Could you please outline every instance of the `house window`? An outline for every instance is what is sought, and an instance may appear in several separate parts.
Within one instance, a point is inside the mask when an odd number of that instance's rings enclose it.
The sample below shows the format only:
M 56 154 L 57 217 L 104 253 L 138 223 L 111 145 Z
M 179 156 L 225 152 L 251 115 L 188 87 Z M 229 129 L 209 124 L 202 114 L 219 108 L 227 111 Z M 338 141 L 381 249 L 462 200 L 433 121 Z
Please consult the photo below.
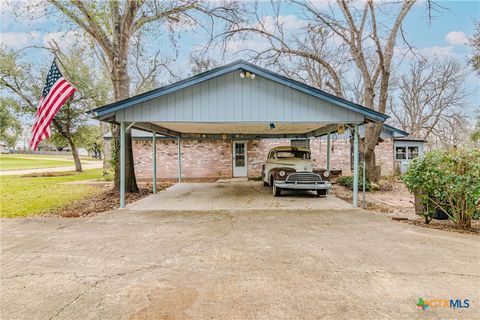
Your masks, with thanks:
M 413 159 L 417 157 L 418 157 L 419 153 L 418 147 L 416 146 L 412 146 L 408 147 L 408 157 L 409 159 Z
M 396 160 L 406 160 L 407 158 L 406 151 L 406 147 L 396 147 L 395 150 L 395 155 Z

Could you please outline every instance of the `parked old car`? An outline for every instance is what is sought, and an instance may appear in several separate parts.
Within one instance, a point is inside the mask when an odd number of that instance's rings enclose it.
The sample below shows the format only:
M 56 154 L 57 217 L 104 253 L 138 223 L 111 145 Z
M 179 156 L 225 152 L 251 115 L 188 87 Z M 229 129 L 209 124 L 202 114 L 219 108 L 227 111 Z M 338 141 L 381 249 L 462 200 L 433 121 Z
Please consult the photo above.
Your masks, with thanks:
M 269 153 L 266 161 L 262 169 L 262 179 L 265 186 L 271 186 L 273 189 L 273 195 L 280 196 L 283 190 L 315 190 L 318 196 L 325 196 L 331 187 L 331 182 L 323 181 L 321 176 L 313 172 L 313 163 L 309 149 L 300 147 L 287 146 L 273 147 Z

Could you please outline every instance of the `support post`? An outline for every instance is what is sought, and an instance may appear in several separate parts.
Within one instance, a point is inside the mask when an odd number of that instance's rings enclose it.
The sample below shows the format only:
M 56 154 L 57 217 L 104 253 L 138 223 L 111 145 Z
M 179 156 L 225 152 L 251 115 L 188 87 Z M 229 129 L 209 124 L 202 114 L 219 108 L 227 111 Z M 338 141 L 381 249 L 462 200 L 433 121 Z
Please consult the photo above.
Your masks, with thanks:
M 153 132 L 152 143 L 153 148 L 152 155 L 153 170 L 152 177 L 152 193 L 155 194 L 156 192 L 157 177 L 156 172 L 156 158 L 157 160 L 156 153 L 156 133 L 155 131 Z
M 182 176 L 182 170 L 181 153 L 181 141 L 180 137 L 177 138 L 178 146 L 178 182 L 181 182 Z
M 328 133 L 327 136 L 327 141 L 326 164 L 326 169 L 329 176 L 330 174 L 330 154 L 331 150 L 330 137 L 330 133 Z
M 358 193 L 359 171 L 359 145 L 358 128 L 358 124 L 355 124 L 353 133 L 354 137 L 354 162 L 353 183 L 353 207 L 358 207 Z
M 363 166 L 362 189 L 362 208 L 365 209 L 366 209 L 366 173 L 365 162 L 365 158 L 363 155 Z
M 120 125 L 120 208 L 124 208 L 125 206 L 125 133 L 126 129 L 125 126 L 125 122 L 121 122 Z

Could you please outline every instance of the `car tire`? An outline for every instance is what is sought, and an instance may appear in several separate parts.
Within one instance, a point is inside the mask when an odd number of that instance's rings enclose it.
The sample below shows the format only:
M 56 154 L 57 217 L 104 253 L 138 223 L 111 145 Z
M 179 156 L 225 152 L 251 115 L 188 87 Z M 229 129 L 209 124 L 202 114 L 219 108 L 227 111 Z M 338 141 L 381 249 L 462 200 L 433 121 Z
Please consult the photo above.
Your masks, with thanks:
M 325 196 L 327 195 L 327 190 L 325 189 L 320 189 L 316 190 L 316 193 L 318 197 Z
M 282 192 L 281 188 L 276 187 L 275 185 L 275 181 L 273 181 L 273 186 L 272 191 L 273 189 L 273 195 L 277 197 L 281 196 L 281 192 Z

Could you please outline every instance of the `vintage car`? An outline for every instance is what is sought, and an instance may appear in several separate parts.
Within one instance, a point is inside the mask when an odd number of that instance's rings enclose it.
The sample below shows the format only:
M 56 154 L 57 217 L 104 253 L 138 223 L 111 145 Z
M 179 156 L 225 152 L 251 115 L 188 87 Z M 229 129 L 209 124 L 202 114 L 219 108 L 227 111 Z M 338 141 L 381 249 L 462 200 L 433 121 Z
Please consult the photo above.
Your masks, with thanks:
M 273 189 L 273 195 L 280 196 L 282 191 L 287 189 L 292 190 L 315 190 L 318 196 L 325 196 L 331 187 L 330 182 L 324 181 L 320 175 L 313 172 L 313 163 L 309 149 L 300 147 L 287 146 L 273 147 L 269 153 L 266 161 L 262 169 L 262 179 L 265 186 L 271 186 Z

